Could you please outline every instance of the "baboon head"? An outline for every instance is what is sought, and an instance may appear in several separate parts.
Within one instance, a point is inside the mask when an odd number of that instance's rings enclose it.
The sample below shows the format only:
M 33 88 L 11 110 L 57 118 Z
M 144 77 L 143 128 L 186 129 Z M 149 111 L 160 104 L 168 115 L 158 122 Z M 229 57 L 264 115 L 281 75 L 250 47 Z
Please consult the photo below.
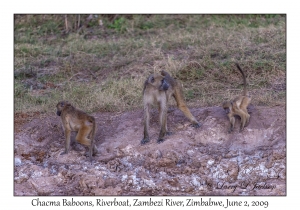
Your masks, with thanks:
M 222 104 L 224 111 L 225 109 L 225 111 L 227 115 L 230 111 L 230 109 L 232 105 L 232 103 L 228 101 L 227 101 L 223 103 L 223 106 Z
M 60 116 L 62 111 L 65 107 L 65 106 L 70 105 L 72 105 L 67 101 L 63 101 L 59 102 L 56 106 L 57 110 L 56 114 L 59 116 Z
M 157 87 L 160 91 L 164 91 L 168 90 L 168 89 L 170 85 L 165 79 L 164 76 L 163 76 L 159 74 L 152 74 L 154 75 L 150 75 L 150 77 L 148 79 L 148 84 L 149 84 L 155 87 L 156 89 Z

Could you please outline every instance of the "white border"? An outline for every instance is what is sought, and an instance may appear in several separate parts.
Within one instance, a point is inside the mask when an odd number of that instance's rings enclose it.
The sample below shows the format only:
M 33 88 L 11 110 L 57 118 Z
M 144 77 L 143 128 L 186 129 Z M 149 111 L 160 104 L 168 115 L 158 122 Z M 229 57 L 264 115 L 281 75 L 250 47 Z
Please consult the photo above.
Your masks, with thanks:
M 13 194 L 13 129 L 13 31 L 13 14 L 18 13 L 69 13 L 162 13 L 194 13 L 198 14 L 217 13 L 249 13 L 253 14 L 260 13 L 287 13 L 287 87 L 288 91 L 287 96 L 287 163 L 287 197 L 228 197 L 229 199 L 250 201 L 254 199 L 259 200 L 268 200 L 270 204 L 269 209 L 274 209 L 278 207 L 294 207 L 299 206 L 299 181 L 297 177 L 299 171 L 298 156 L 299 143 L 298 137 L 296 132 L 299 126 L 299 122 L 296 118 L 299 112 L 300 103 L 297 85 L 299 82 L 299 48 L 299 23 L 300 21 L 296 3 L 272 0 L 262 1 L 255 0 L 249 1 L 226 1 L 222 0 L 206 1 L 193 1 L 189 0 L 181 1 L 161 1 L 156 0 L 148 1 L 117 0 L 105 1 L 94 1 L 94 0 L 79 2 L 73 1 L 56 1 L 58 0 L 44 1 L 31 0 L 23 1 L 18 0 L 7 3 L 2 2 L 2 7 L 0 15 L 1 25 L 1 77 L 0 87 L 2 99 L 1 104 L 1 119 L 0 121 L 2 150 L 1 153 L 1 192 L 1 207 L 25 208 L 31 208 L 31 200 L 36 197 L 14 197 Z M 65 197 L 42 197 L 46 200 L 60 200 Z M 225 200 L 227 197 L 211 197 L 215 200 Z M 83 201 L 84 200 L 94 200 L 94 197 L 82 197 Z M 183 197 L 173 197 L 174 200 L 183 200 Z M 109 200 L 112 197 L 102 197 Z M 61 209 L 66 207 L 53 207 Z M 74 197 L 79 201 L 80 197 Z M 118 197 L 123 200 L 126 197 Z M 135 197 L 128 197 L 131 200 Z

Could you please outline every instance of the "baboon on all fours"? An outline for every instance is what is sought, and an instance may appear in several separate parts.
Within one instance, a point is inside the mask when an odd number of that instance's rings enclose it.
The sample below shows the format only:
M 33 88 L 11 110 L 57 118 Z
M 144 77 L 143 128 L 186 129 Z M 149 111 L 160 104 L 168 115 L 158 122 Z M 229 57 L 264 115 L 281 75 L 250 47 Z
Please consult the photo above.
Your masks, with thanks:
M 247 108 L 251 101 L 251 97 L 248 95 L 247 88 L 246 79 L 245 75 L 240 66 L 236 62 L 236 65 L 238 69 L 241 73 L 243 77 L 244 87 L 243 94 L 235 98 L 234 100 L 225 102 L 223 103 L 223 107 L 227 114 L 229 118 L 230 123 L 230 127 L 228 131 L 230 133 L 232 132 L 234 127 L 235 121 L 235 115 L 240 116 L 241 119 L 240 132 L 244 129 L 244 127 L 248 125 L 250 117 L 248 113 Z
M 96 125 L 95 118 L 78 109 L 73 106 L 67 101 L 61 101 L 56 105 L 57 111 L 57 115 L 61 117 L 64 131 L 65 135 L 65 151 L 61 153 L 61 155 L 69 153 L 70 147 L 70 143 L 71 131 L 76 131 L 77 133 L 76 137 L 76 141 L 84 145 L 89 147 L 89 156 L 92 161 L 92 155 L 94 155 L 98 152 L 97 148 L 94 144 L 94 141 L 96 129 Z
M 181 84 L 177 80 L 173 78 L 165 71 L 161 71 L 161 74 L 153 74 L 148 77 L 144 84 L 143 92 L 144 110 L 144 137 L 141 142 L 141 144 L 145 144 L 145 143 L 149 142 L 149 136 L 148 132 L 149 128 L 150 115 L 149 113 L 150 105 L 156 103 L 158 104 L 159 116 L 159 120 L 161 128 L 160 130 L 159 137 L 157 141 L 159 143 L 163 142 L 165 135 L 171 135 L 167 128 L 167 109 L 169 99 L 170 99 L 172 95 L 175 99 L 178 107 L 191 122 L 193 126 L 197 128 L 200 127 L 200 123 L 196 119 L 191 113 L 185 102 L 184 98 Z

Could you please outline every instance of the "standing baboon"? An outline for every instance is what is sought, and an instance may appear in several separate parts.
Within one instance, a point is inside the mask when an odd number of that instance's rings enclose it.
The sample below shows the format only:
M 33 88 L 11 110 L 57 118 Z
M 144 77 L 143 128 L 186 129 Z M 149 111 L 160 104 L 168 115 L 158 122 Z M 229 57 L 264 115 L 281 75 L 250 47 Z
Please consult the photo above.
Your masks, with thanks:
M 238 69 L 241 73 L 243 77 L 244 88 L 243 93 L 243 94 L 235 98 L 234 100 L 225 102 L 223 103 L 223 107 L 226 112 L 228 115 L 230 122 L 230 127 L 228 131 L 230 133 L 232 132 L 234 127 L 235 121 L 235 115 L 239 115 L 241 119 L 240 132 L 244 129 L 244 127 L 248 125 L 250 117 L 248 113 L 247 108 L 251 101 L 251 97 L 248 95 L 245 75 L 240 66 L 236 62 L 236 65 Z
M 191 113 L 186 104 L 183 94 L 181 84 L 177 80 L 173 78 L 165 71 L 161 71 L 161 74 L 153 74 L 148 77 L 144 84 L 143 94 L 144 108 L 144 137 L 140 144 L 146 144 L 149 140 L 149 136 L 148 132 L 149 128 L 149 122 L 150 118 L 149 113 L 150 105 L 156 103 L 158 104 L 159 116 L 159 120 L 161 128 L 157 142 L 160 143 L 164 141 L 164 136 L 171 134 L 167 128 L 167 107 L 169 99 L 170 99 L 172 95 L 175 99 L 178 107 L 191 122 L 193 126 L 197 128 L 200 127 L 200 123 L 196 119 Z
M 92 161 L 92 155 L 95 155 L 98 151 L 96 145 L 94 145 L 94 141 L 96 129 L 96 125 L 95 118 L 78 109 L 73 106 L 67 101 L 61 101 L 56 105 L 57 111 L 57 115 L 61 117 L 64 131 L 65 133 L 65 151 L 60 154 L 67 154 L 70 149 L 70 139 L 71 131 L 76 131 L 77 133 L 76 137 L 76 141 L 80 143 L 89 147 L 89 156 Z

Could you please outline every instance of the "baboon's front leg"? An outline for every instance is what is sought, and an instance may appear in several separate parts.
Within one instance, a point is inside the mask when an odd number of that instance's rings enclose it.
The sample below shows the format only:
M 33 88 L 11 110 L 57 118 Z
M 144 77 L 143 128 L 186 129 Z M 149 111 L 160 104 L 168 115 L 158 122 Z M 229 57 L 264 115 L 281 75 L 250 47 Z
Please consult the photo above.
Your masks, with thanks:
M 65 151 L 60 154 L 61 155 L 67 154 L 69 152 L 70 148 L 70 144 L 71 130 L 70 130 L 67 128 L 63 129 L 65 130 Z
M 141 141 L 141 143 L 142 145 L 148 142 L 149 142 L 149 132 L 148 134 L 149 126 L 150 117 L 149 110 L 149 106 L 147 103 L 144 107 L 144 137 Z
M 160 101 L 159 108 L 159 118 L 161 129 L 159 135 L 159 139 L 158 137 L 157 143 L 161 143 L 165 140 L 162 138 L 164 138 L 167 132 L 167 108 L 166 101 L 162 101 L 161 103 Z
M 230 129 L 229 127 L 228 133 L 231 133 L 233 131 L 235 123 L 235 117 L 230 115 L 231 114 L 228 115 L 230 122 Z

